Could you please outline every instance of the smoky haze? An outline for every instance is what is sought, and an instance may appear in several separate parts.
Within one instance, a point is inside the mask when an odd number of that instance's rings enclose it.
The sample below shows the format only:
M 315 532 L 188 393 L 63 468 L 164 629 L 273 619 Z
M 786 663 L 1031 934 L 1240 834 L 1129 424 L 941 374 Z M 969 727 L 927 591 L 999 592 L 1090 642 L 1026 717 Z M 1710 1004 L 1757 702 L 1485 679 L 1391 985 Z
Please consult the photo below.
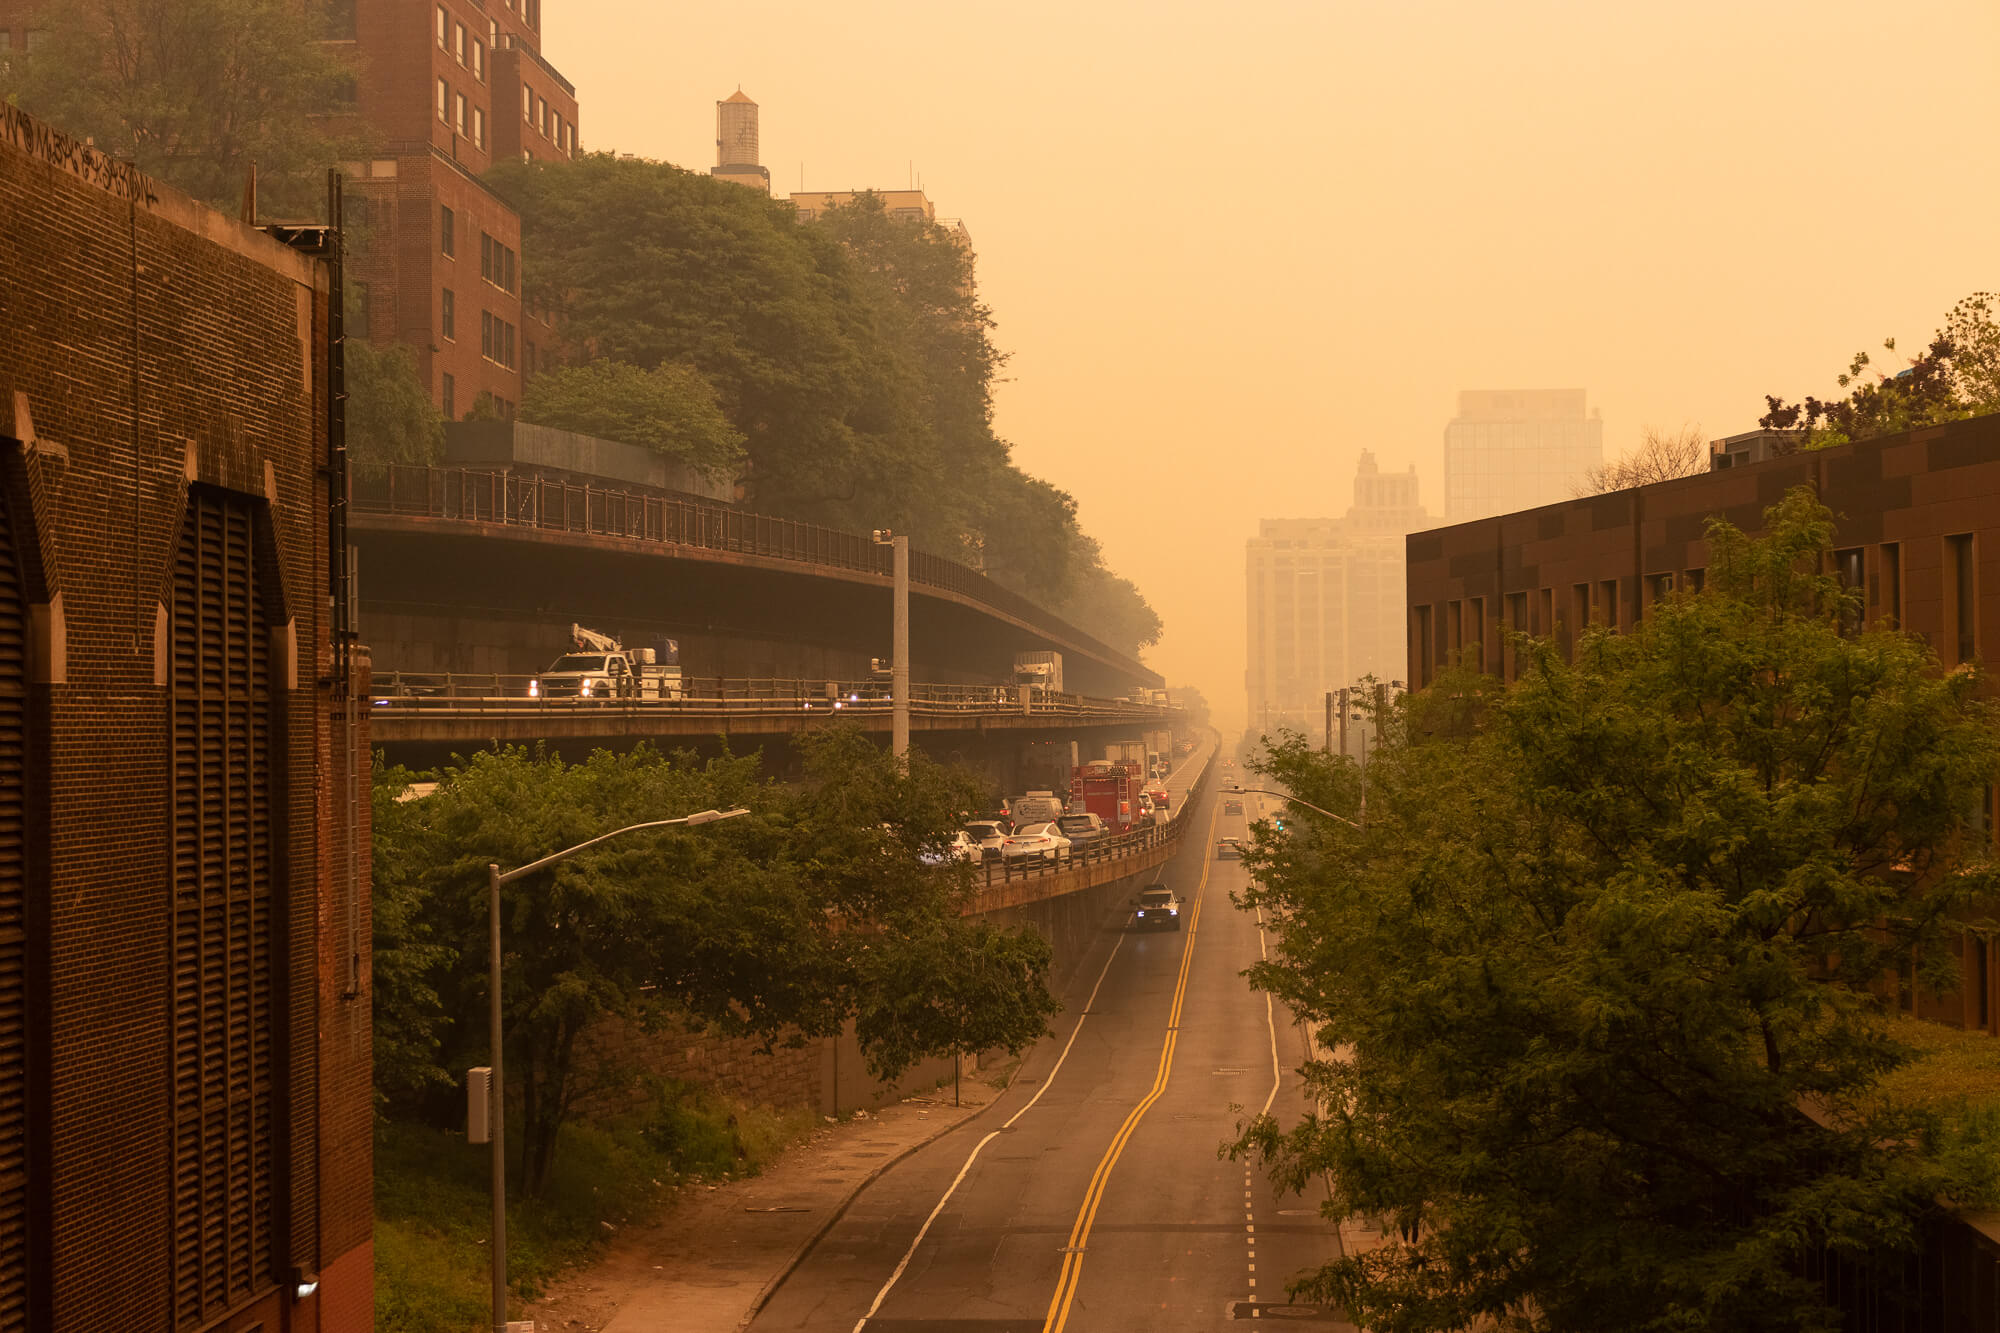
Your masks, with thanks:
M 1417 465 L 1425 508 L 1442 515 L 1441 440 L 1461 389 L 1583 388 L 1603 415 L 1607 458 L 1635 447 L 1648 426 L 1724 435 L 1753 427 L 1767 393 L 1828 393 L 1851 353 L 1891 335 L 1917 347 L 1960 295 L 2000 285 L 1992 235 L 2000 178 L 1990 134 L 2000 119 L 2000 13 L 1987 0 L 1629 5 L 1590 3 L 1096 3 L 663 6 L 644 0 L 547 5 L 544 51 L 587 94 L 583 142 L 705 169 L 714 161 L 714 103 L 740 86 L 762 105 L 762 155 L 774 192 L 924 185 L 942 215 L 965 219 L 1010 362 L 997 395 L 998 426 L 1024 468 L 1072 492 L 1113 569 L 1135 580 L 1167 623 L 1148 660 L 1171 681 L 1201 685 L 1225 729 L 1244 721 L 1244 544 L 1261 519 L 1342 514 L 1364 447 L 1389 471 Z

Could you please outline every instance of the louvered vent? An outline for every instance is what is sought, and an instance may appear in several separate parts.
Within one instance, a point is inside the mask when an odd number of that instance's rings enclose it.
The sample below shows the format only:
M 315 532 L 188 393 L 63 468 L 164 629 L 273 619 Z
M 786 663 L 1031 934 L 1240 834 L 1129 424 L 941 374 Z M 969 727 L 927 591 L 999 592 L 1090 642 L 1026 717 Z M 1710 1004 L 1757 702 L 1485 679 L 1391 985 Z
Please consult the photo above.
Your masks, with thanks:
M 273 1284 L 274 1278 L 274 1067 L 273 912 L 268 639 L 254 575 L 253 511 L 247 501 L 198 488 L 191 491 L 176 559 L 172 630 L 173 830 L 172 1032 L 174 1304 L 179 1326 L 199 1323 Z
M 0 499 L 0 1333 L 27 1329 L 27 1199 L 25 977 L 25 818 L 26 604 L 7 506 Z

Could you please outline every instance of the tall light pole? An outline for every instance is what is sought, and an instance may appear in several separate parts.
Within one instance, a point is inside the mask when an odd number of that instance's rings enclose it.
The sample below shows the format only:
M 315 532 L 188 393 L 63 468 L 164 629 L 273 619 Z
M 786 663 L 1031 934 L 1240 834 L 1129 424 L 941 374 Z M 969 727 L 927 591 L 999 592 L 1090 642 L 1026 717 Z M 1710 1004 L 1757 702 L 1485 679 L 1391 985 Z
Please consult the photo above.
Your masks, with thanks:
M 726 811 L 706 810 L 684 817 L 643 823 L 615 830 L 503 873 L 496 863 L 489 863 L 489 1014 L 491 1053 L 488 1121 L 491 1145 L 492 1218 L 491 1225 L 491 1315 L 494 1333 L 507 1333 L 505 1200 L 506 1196 L 501 968 L 501 887 L 549 867 L 608 840 L 639 831 L 679 825 L 700 825 L 750 814 L 748 809 L 737 808 Z
M 890 529 L 879 529 L 870 534 L 877 545 L 891 545 L 893 554 L 893 625 L 891 671 L 892 707 L 892 753 L 900 760 L 907 760 L 909 747 L 910 709 L 909 589 L 910 567 L 909 536 L 894 534 Z
M 1255 794 L 1271 796 L 1305 808 L 1326 817 L 1365 832 L 1365 826 L 1289 794 L 1263 789 L 1246 789 L 1239 789 L 1241 794 Z

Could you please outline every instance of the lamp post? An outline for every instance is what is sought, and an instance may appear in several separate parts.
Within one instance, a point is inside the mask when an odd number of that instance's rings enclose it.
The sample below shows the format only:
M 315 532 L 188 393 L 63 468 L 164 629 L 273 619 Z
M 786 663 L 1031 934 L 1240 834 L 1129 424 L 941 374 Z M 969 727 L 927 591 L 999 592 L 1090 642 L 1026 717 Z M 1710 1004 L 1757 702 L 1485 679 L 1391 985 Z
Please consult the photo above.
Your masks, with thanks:
M 700 825 L 750 814 L 748 809 L 737 808 L 726 811 L 707 810 L 679 818 L 646 822 L 611 831 L 504 873 L 496 863 L 489 863 L 489 946 L 490 950 L 489 1011 L 491 1058 L 489 1081 L 489 1129 L 491 1145 L 492 1214 L 491 1231 L 491 1314 L 494 1333 L 507 1333 L 505 1196 L 506 1188 L 501 981 L 501 887 L 556 864 L 608 840 L 639 831 L 679 825 Z
M 891 546 L 893 555 L 893 612 L 891 678 L 892 700 L 892 752 L 899 761 L 907 759 L 909 747 L 910 713 L 909 585 L 910 579 L 910 549 L 908 536 L 895 534 L 890 529 L 879 529 L 870 533 L 875 544 Z
M 1238 789 L 1241 794 L 1255 794 L 1271 796 L 1305 808 L 1326 817 L 1365 832 L 1365 826 L 1289 794 L 1263 789 L 1245 789 Z

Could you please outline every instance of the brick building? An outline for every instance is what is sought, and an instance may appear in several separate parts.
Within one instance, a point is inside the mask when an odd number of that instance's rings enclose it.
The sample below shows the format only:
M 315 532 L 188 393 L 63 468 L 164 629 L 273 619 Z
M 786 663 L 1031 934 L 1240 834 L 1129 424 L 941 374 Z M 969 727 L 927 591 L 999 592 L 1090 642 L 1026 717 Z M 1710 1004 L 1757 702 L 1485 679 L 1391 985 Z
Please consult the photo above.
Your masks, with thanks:
M 1837 516 L 1835 569 L 1850 586 L 1863 587 L 1865 621 L 1898 624 L 1923 637 L 1947 668 L 2000 653 L 2000 414 L 1820 451 L 1798 454 L 1418 533 L 1407 538 L 1409 657 L 1414 686 L 1426 685 L 1443 665 L 1465 652 L 1473 663 L 1512 680 L 1519 664 L 1503 640 L 1502 627 L 1555 637 L 1566 652 L 1578 627 L 1593 623 L 1627 629 L 1676 587 L 1700 587 L 1709 561 L 1704 534 L 1707 518 L 1719 515 L 1747 532 L 1761 529 L 1764 511 L 1795 485 L 1810 484 Z M 1921 1015 L 2000 1034 L 2000 945 L 1967 935 L 1961 994 L 1910 998 Z
M 576 89 L 540 52 L 541 0 L 353 0 L 341 9 L 337 30 L 356 68 L 356 114 L 377 146 L 372 159 L 349 165 L 351 222 L 364 236 L 348 275 L 357 288 L 357 333 L 378 342 L 401 342 L 416 351 L 421 376 L 446 417 L 463 417 L 484 394 L 510 416 L 526 379 L 544 360 L 552 341 L 546 319 L 528 310 L 521 296 L 519 217 L 478 180 L 491 164 L 504 159 L 566 161 L 579 151 Z
M 365 662 L 331 631 L 329 604 L 344 557 L 328 498 L 337 469 L 328 394 L 334 276 L 328 263 L 210 210 L 6 106 L 0 110 L 0 493 L 0 1330 L 321 1330 L 357 1333 L 372 1326 L 371 1121 L 366 794 L 366 757 Z

